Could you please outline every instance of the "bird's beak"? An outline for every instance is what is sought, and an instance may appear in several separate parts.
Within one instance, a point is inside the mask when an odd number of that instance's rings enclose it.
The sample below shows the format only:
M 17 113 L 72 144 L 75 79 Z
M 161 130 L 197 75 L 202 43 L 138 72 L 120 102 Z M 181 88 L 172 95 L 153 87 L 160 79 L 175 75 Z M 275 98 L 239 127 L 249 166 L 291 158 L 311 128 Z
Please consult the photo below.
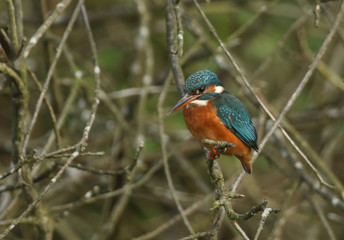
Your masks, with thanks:
M 172 107 L 168 113 L 168 115 L 172 113 L 186 105 L 200 96 L 201 95 L 195 95 L 191 96 L 187 94 L 185 94 L 177 103 L 174 107 Z

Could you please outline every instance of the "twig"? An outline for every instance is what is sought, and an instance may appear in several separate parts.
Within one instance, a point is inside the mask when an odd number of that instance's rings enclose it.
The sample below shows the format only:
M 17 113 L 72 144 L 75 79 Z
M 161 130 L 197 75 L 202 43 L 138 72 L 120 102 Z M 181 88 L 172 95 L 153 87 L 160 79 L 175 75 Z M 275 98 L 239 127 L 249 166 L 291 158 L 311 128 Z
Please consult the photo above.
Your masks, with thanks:
M 215 146 L 218 148 L 215 150 L 219 150 L 220 152 L 224 152 L 228 146 L 229 147 L 235 148 L 237 146 L 234 144 L 229 142 L 223 141 L 217 141 L 209 139 L 202 139 L 202 141 L 201 142 L 205 144 L 209 144 L 210 145 Z
M 57 148 L 60 149 L 61 145 L 61 138 L 57 122 L 55 114 L 49 100 L 45 94 L 44 96 L 44 101 L 48 109 L 51 119 L 55 135 L 56 136 Z M 41 92 L 42 90 L 42 86 L 40 82 L 38 80 L 36 76 L 33 72 L 29 70 L 29 73 L 34 82 L 39 89 Z
M 23 165 L 27 163 L 26 161 L 21 161 L 17 163 L 14 167 L 7 171 L 1 174 L 0 175 L 0 180 L 4 179 L 5 178 L 18 171 Z
M 104 152 L 83 152 L 82 154 L 81 152 L 79 156 L 104 156 Z M 58 154 L 50 156 L 45 157 L 47 158 L 60 158 L 67 157 L 71 154 L 66 153 L 64 154 Z
M 113 209 L 110 216 L 109 221 L 108 221 L 101 225 L 103 226 L 98 234 L 93 235 L 92 239 L 109 239 L 109 238 L 113 232 L 128 203 L 131 193 L 132 188 L 125 188 L 126 190 L 123 195 L 122 195 Z M 130 164 L 132 165 L 128 168 L 127 175 L 127 180 L 129 185 L 133 180 L 132 176 L 135 174 L 135 170 L 137 165 L 137 162 L 142 152 L 143 146 L 144 146 L 144 142 L 142 141 L 138 143 L 138 144 L 133 162 L 135 164 Z
M 77 72 L 74 72 L 75 78 L 72 85 L 67 99 L 64 104 L 64 107 L 57 121 L 57 130 L 60 131 L 67 118 L 69 112 L 72 107 L 75 100 L 80 87 L 80 82 L 82 79 L 82 74 L 78 74 Z M 55 136 L 54 132 L 52 132 L 43 148 L 42 153 L 42 155 L 46 154 L 50 149 L 55 140 Z
M 184 36 L 182 20 L 182 10 L 180 6 L 181 5 L 180 1 L 174 1 L 173 4 L 176 23 L 177 29 L 177 39 L 176 37 L 177 45 L 177 49 L 176 49 L 178 57 L 180 58 L 184 55 L 183 54 Z
M 14 70 L 4 63 L 1 63 L 0 61 L 0 72 L 4 74 L 9 76 L 13 81 L 13 82 L 17 89 L 20 94 L 21 97 L 25 99 L 27 98 L 27 90 L 24 85 L 21 78 L 20 77 Z M 24 101 L 23 99 L 22 101 Z
M 312 199 L 313 198 L 306 193 L 304 195 L 314 209 L 317 214 L 318 215 L 320 220 L 327 232 L 330 240 L 335 240 L 337 239 L 331 227 L 331 225 L 326 218 L 326 217 L 323 211 L 320 207 L 318 203 Z
M 157 236 L 166 230 L 167 230 L 173 225 L 183 219 L 179 213 L 178 214 L 171 218 L 170 219 L 159 226 L 154 228 L 155 229 L 150 232 L 146 233 L 138 237 L 133 238 L 133 240 L 146 240 L 151 239 Z M 207 195 L 202 199 L 198 201 L 186 208 L 184 212 L 186 216 L 187 216 L 194 212 L 198 209 L 204 204 L 210 201 L 213 197 L 213 193 L 211 193 Z
M 118 107 L 114 104 L 106 93 L 102 90 L 100 90 L 100 98 L 107 106 L 113 114 L 117 119 L 119 124 L 127 131 L 125 132 L 132 133 L 131 128 L 123 116 L 121 112 Z
M 23 12 L 22 1 L 20 0 L 12 0 L 14 1 L 15 13 L 16 22 L 17 34 L 18 44 L 20 44 L 23 40 L 24 31 L 23 30 Z
M 258 229 L 255 235 L 254 240 L 258 240 L 259 237 L 261 232 L 263 229 L 264 224 L 268 216 L 272 213 L 276 213 L 279 211 L 271 208 L 265 208 L 261 216 L 261 220 L 260 220 Z
M 316 0 L 315 2 L 314 11 L 313 9 L 314 15 L 314 23 L 315 27 L 319 27 L 320 17 L 321 5 L 320 0 Z
M 128 88 L 126 89 L 125 89 L 109 93 L 106 95 L 111 99 L 121 99 L 139 95 L 141 91 L 141 88 Z M 147 85 L 146 90 L 148 94 L 156 94 L 161 93 L 162 89 L 162 87 L 160 86 L 148 86 Z M 172 88 L 167 91 L 176 91 L 176 90 Z
M 236 229 L 244 240 L 249 240 L 249 239 L 247 235 L 240 226 L 237 221 L 231 221 L 232 226 Z
M 143 65 L 142 67 L 144 70 L 142 78 L 142 86 L 139 99 L 138 106 L 137 122 L 138 130 L 138 135 L 139 139 L 144 138 L 144 123 L 143 119 L 145 119 L 145 109 L 147 98 L 147 90 L 152 83 L 154 66 L 154 55 L 153 48 L 149 40 L 150 36 L 149 25 L 150 18 L 145 1 L 141 0 L 136 0 L 137 7 L 141 18 L 141 21 L 137 43 L 138 43 L 138 50 L 143 53 L 141 55 Z
M 120 170 L 112 170 L 114 171 L 108 170 L 104 170 L 98 169 L 93 167 L 85 166 L 79 163 L 75 164 L 70 164 L 69 167 L 78 169 L 93 173 L 93 174 L 102 175 L 116 176 L 121 175 L 126 175 L 132 170 L 135 165 L 136 167 L 136 162 L 134 162 L 125 168 Z M 86 156 L 90 156 L 89 154 L 85 154 L 83 153 L 79 155 L 82 156 L 82 155 Z M 63 166 L 63 164 L 58 163 L 58 165 Z M 100 156 L 103 154 L 98 154 L 96 155 Z M 95 156 L 94 153 L 91 156 Z
M 213 237 L 210 239 L 215 239 L 213 238 L 214 236 L 214 232 L 212 231 L 207 231 L 205 232 L 200 232 L 190 235 L 189 236 L 178 239 L 179 240 L 196 240 L 202 237 Z
M 88 196 L 90 197 L 86 198 L 69 203 L 53 207 L 51 211 L 55 212 L 56 211 L 69 211 L 78 207 L 104 199 L 111 198 L 117 196 L 126 192 L 127 191 L 131 191 L 142 186 L 160 169 L 162 165 L 162 161 L 160 161 L 151 168 L 149 170 L 143 177 L 136 182 L 128 184 L 117 190 L 100 194 L 96 195 Z M 130 188 L 129 190 L 127 189 Z
M 169 188 L 170 191 L 176 205 L 185 225 L 190 233 L 194 235 L 194 231 L 189 221 L 186 216 L 177 196 L 174 186 L 169 167 L 168 160 L 166 145 L 166 140 L 164 130 L 164 126 L 163 117 L 166 115 L 163 108 L 163 103 L 165 99 L 168 87 L 170 82 L 170 78 L 168 78 L 165 82 L 163 90 L 159 96 L 158 105 L 159 130 L 160 139 L 161 143 L 162 159 L 163 160 L 165 173 Z
M 213 209 L 218 209 L 219 207 L 223 207 L 226 213 L 228 218 L 230 219 L 233 226 L 242 237 L 244 239 L 249 239 L 245 233 L 237 222 L 237 220 L 247 220 L 259 212 L 263 210 L 262 219 L 268 217 L 264 215 L 263 216 L 265 209 L 272 209 L 268 211 L 277 213 L 280 210 L 275 210 L 267 207 L 267 201 L 263 200 L 261 204 L 252 208 L 251 210 L 244 214 L 239 214 L 234 211 L 232 207 L 231 200 L 232 198 L 243 197 L 242 195 L 233 192 L 229 192 L 225 187 L 223 175 L 217 161 L 210 159 L 207 154 L 208 174 L 210 175 L 211 181 L 215 184 L 216 199 L 214 203 Z M 210 141 L 215 145 L 218 146 L 218 151 L 223 151 L 229 146 L 233 146 L 233 144 L 226 142 L 214 142 Z M 208 143 L 210 142 L 206 139 L 201 142 Z
M 27 44 L 22 51 L 18 59 L 20 61 L 25 60 L 28 56 L 33 48 L 34 47 L 35 47 L 37 43 L 43 35 L 50 27 L 56 19 L 58 17 L 61 15 L 71 2 L 73 0 L 61 0 L 63 1 L 59 2 L 44 23 L 41 25 L 30 39 Z
M 21 155 L 25 155 L 26 154 L 26 150 L 30 139 L 33 128 L 37 120 L 38 115 L 45 95 L 47 91 L 56 66 L 58 60 L 60 56 L 65 43 L 69 36 L 71 32 L 75 22 L 79 14 L 81 7 L 83 3 L 83 0 L 79 0 L 78 4 L 73 13 L 64 33 L 60 43 L 58 47 L 57 46 L 57 51 L 53 61 L 51 64 L 46 78 L 40 95 L 38 101 L 37 101 L 35 110 L 27 132 L 25 136 L 25 138 L 21 151 Z M 59 3 L 55 10 L 56 11 L 61 8 L 61 12 L 66 6 L 63 4 Z M 29 43 L 23 51 L 28 51 L 32 48 L 29 48 Z M 33 36 L 29 42 L 31 42 L 34 37 Z M 25 57 L 26 53 L 24 53 Z M 45 25 L 47 22 L 46 20 Z M 34 40 L 37 41 L 37 39 Z M 34 46 L 33 44 L 32 47 Z
M 218 217 L 216 218 L 212 229 L 208 230 L 210 231 L 196 233 L 192 235 L 179 239 L 180 240 L 188 240 L 197 239 L 201 237 L 211 237 L 209 238 L 213 240 L 217 239 L 217 233 L 222 222 L 223 218 L 225 214 L 225 210 L 224 212 L 223 209 L 219 209 L 218 213 Z M 232 224 L 233 227 L 239 231 L 243 232 L 241 234 L 243 237 L 243 239 L 249 239 L 246 234 L 246 232 L 245 234 L 239 225 L 238 225 L 236 221 L 233 221 Z
M 100 84 L 100 79 L 99 77 L 100 71 L 98 63 L 97 54 L 93 37 L 87 18 L 86 10 L 83 6 L 83 2 L 84 1 L 80 0 L 75 9 L 79 9 L 81 6 L 83 18 L 88 36 L 88 40 L 89 40 L 93 57 L 95 68 L 94 72 L 95 78 L 95 92 L 90 115 L 85 127 L 83 134 L 81 139 L 77 145 L 76 150 L 71 154 L 69 158 L 64 165 L 58 172 L 49 182 L 43 190 L 32 203 L 29 204 L 26 210 L 9 225 L 0 235 L 0 239 L 6 237 L 9 232 L 29 214 L 33 209 L 43 198 L 46 194 L 62 175 L 67 168 L 69 164 L 71 164 L 74 159 L 79 156 L 80 152 L 84 152 L 86 142 L 87 142 L 91 128 L 92 128 L 96 113 L 99 102 L 98 93 L 99 88 Z
M 33 209 L 42 199 L 51 187 L 60 178 L 62 174 L 70 163 L 78 156 L 79 152 L 80 151 L 75 151 L 70 157 L 67 161 L 66 163 L 59 171 L 55 176 L 55 177 L 51 179 L 44 189 L 33 202 L 29 204 L 27 208 L 21 215 L 11 222 L 11 223 L 0 235 L 0 239 L 6 237 L 9 232 L 19 223 L 30 213 Z
M 326 38 L 318 51 L 318 52 L 300 83 L 290 98 L 271 128 L 260 143 L 260 149 L 262 149 L 274 132 L 286 114 L 294 103 L 296 99 L 302 91 L 305 86 L 308 82 L 314 71 L 318 63 L 323 56 L 332 40 L 338 26 L 343 16 L 344 12 L 344 2 L 342 1 L 340 8 L 337 14 L 334 22 Z M 328 186 L 330 186 L 322 177 L 318 171 L 314 166 L 309 160 L 304 158 L 313 171 L 316 175 L 321 184 Z
M 8 16 L 9 14 L 10 22 L 10 29 L 9 27 L 10 33 L 11 45 L 13 49 L 12 49 L 15 54 L 16 54 L 19 48 L 19 44 L 17 32 L 17 26 L 16 22 L 15 9 L 12 0 L 7 0 Z
M 86 126 L 84 129 L 83 137 L 80 142 L 79 144 L 80 144 L 82 150 L 86 147 L 85 145 L 88 139 L 89 133 L 94 122 L 96 113 L 99 103 L 100 80 L 100 69 L 99 65 L 98 54 L 94 38 L 92 30 L 90 26 L 87 14 L 87 11 L 84 5 L 82 3 L 81 9 L 81 13 L 87 35 L 87 38 L 89 42 L 90 48 L 92 54 L 92 58 L 94 67 L 93 71 L 94 75 L 95 88 L 94 89 L 94 95 L 92 103 L 91 112 L 89 116 L 88 123 L 87 121 Z M 82 1 L 80 0 L 80 2 L 84 2 Z
M 196 167 L 190 160 L 186 158 L 180 150 L 180 149 L 175 146 L 172 145 L 172 143 L 169 143 L 167 147 L 168 147 L 168 151 L 175 157 L 176 161 L 178 161 L 178 165 L 187 175 L 194 184 L 204 193 L 208 193 L 210 192 L 210 188 L 205 180 L 201 177 L 200 173 Z
M 171 60 L 172 70 L 174 77 L 176 86 L 180 94 L 183 95 L 183 86 L 185 81 L 181 67 L 179 60 L 178 54 L 177 50 L 179 48 L 175 46 L 175 41 L 176 39 L 174 30 L 176 25 L 175 21 L 175 17 L 173 13 L 179 9 L 175 9 L 175 11 L 173 11 L 174 7 L 173 2 L 172 0 L 168 0 L 167 3 L 166 24 L 166 29 L 167 41 L 169 49 L 169 55 Z
M 329 80 L 331 83 L 342 91 L 344 91 L 344 84 L 342 80 L 338 74 L 334 73 L 321 59 L 316 67 L 320 74 L 324 75 L 324 79 Z M 314 54 L 310 48 L 307 41 L 306 40 L 302 31 L 299 31 L 299 34 L 298 34 L 300 46 L 303 52 L 304 56 L 311 61 Z
M 219 166 L 215 160 L 212 160 L 207 157 L 208 171 L 211 179 L 215 186 L 216 198 L 213 209 L 216 209 L 220 207 L 223 207 L 226 213 L 228 218 L 230 219 L 232 224 L 238 232 L 244 239 L 248 239 L 246 233 L 244 232 L 236 221 L 239 220 L 247 220 L 253 216 L 257 213 L 266 209 L 267 207 L 267 201 L 263 200 L 261 204 L 252 208 L 251 210 L 244 214 L 239 214 L 234 211 L 231 203 L 231 199 L 237 197 L 242 197 L 242 195 L 231 192 L 228 191 L 225 186 L 223 176 Z M 279 210 L 274 210 L 275 214 Z
M 34 164 L 34 166 L 38 164 L 42 161 L 47 158 L 55 158 L 60 155 L 61 158 L 61 156 L 65 157 L 70 156 L 71 153 L 66 154 L 62 154 L 68 151 L 73 151 L 75 150 L 77 146 L 75 145 L 73 146 L 71 146 L 63 148 L 47 154 L 45 154 L 38 156 L 33 156 L 29 158 L 25 158 L 24 160 L 19 162 L 12 168 L 6 172 L 2 173 L 0 176 L 0 180 L 1 180 L 16 172 L 24 165 L 28 163 Z
M 275 235 L 280 235 L 282 228 L 286 223 L 288 218 L 290 215 L 292 207 L 292 200 L 295 195 L 299 189 L 301 184 L 300 185 L 301 181 L 299 179 L 293 183 L 287 191 L 285 191 L 284 200 L 282 204 L 281 211 L 277 218 L 271 231 L 267 240 L 272 240 L 276 238 L 277 236 Z
M 258 19 L 268 11 L 268 9 L 275 5 L 278 0 L 274 0 L 274 1 L 269 2 L 269 4 L 262 5 L 254 16 L 248 20 L 245 24 L 241 25 L 236 31 L 230 34 L 226 41 L 226 45 L 228 46 L 233 40 L 239 37 L 244 33 L 250 30 L 249 29 L 249 28 L 256 23 Z
M 278 52 L 286 43 L 288 39 L 289 39 L 293 32 L 294 32 L 301 27 L 300 26 L 304 25 L 309 18 L 310 18 L 312 11 L 308 11 L 308 12 L 304 14 L 299 18 L 290 26 L 288 30 L 282 38 L 277 44 L 273 51 L 269 55 L 259 66 L 255 71 L 250 78 L 251 81 L 258 78 L 270 65 L 274 60 Z
M 304 171 L 304 167 L 301 163 L 296 161 L 292 155 L 289 154 L 285 156 L 286 160 L 288 160 L 301 180 L 311 187 L 313 191 L 317 193 L 330 203 L 336 208 L 341 211 L 344 212 L 344 204 L 343 200 L 334 195 L 333 193 L 326 188 L 325 188 L 317 182 L 317 181 Z M 279 143 L 279 147 L 285 151 L 287 152 L 288 150 L 281 140 Z
M 283 109 L 279 117 L 277 118 L 269 132 L 265 135 L 259 146 L 261 152 L 265 145 L 281 122 L 285 115 L 287 113 L 294 102 L 303 89 L 303 88 L 308 81 L 314 70 L 316 65 L 321 58 L 325 52 L 327 47 L 331 41 L 336 29 L 337 28 L 341 18 L 337 13 L 336 20 L 336 24 L 333 25 L 330 32 L 332 34 L 328 34 L 322 46 L 318 52 L 317 56 L 312 63 L 309 69 L 300 83 L 300 84 L 289 100 L 286 105 Z M 244 82 L 247 87 L 256 98 L 265 111 L 265 112 L 270 113 L 269 116 L 273 116 L 267 108 L 254 92 L 252 88 L 246 79 L 242 71 L 232 56 L 227 50 L 225 46 L 218 35 L 215 29 L 206 16 L 202 9 L 197 0 L 193 0 L 194 3 L 197 9 L 206 23 L 208 27 L 219 43 L 221 47 L 225 54 L 239 74 L 241 78 Z M 303 158 L 312 169 L 316 175 L 321 184 L 331 187 L 322 177 L 318 171 L 314 166 L 308 159 L 306 155 L 302 154 Z M 254 154 L 251 161 L 254 162 L 258 155 Z M 242 176 L 239 176 L 237 183 L 241 181 Z M 300 153 L 303 153 L 299 148 L 295 149 Z M 341 15 L 343 14 L 343 11 L 340 11 Z M 296 144 L 292 146 L 297 146 Z
M 303 143 L 302 147 L 306 148 L 307 153 L 311 155 L 313 159 L 320 168 L 325 171 L 326 175 L 328 176 L 338 189 L 340 195 L 343 195 L 343 188 L 341 184 L 338 180 L 326 166 L 322 162 L 320 158 L 301 136 L 297 132 L 293 131 L 293 136 Z M 278 44 L 273 53 L 269 56 L 267 60 L 263 62 L 258 69 L 253 75 L 250 79 L 256 78 L 269 64 L 273 58 L 277 51 L 277 49 L 282 47 L 286 40 L 292 32 L 296 30 L 303 24 L 304 24 L 309 17 L 312 11 L 308 11 L 307 14 L 300 18 L 291 26 L 289 30 L 285 36 Z M 275 117 L 270 111 L 262 96 L 255 93 L 250 85 L 244 76 L 240 68 L 236 68 L 237 71 L 247 87 L 255 97 L 257 101 L 271 119 L 275 121 Z M 309 162 L 307 155 L 302 151 L 290 136 L 283 127 L 282 125 L 277 126 L 280 128 L 283 134 L 288 140 L 299 154 L 303 157 L 306 162 Z M 234 189 L 236 189 L 241 180 L 245 173 L 241 173 L 234 184 Z M 233 62 L 235 67 L 239 67 L 232 58 L 229 52 L 225 49 L 222 50 L 227 51 L 226 56 L 230 57 L 230 61 Z M 206 41 L 205 44 L 207 48 L 214 49 L 214 47 L 210 46 L 210 41 Z M 254 162 L 258 155 L 255 154 L 252 159 L 252 163 Z M 203 33 L 202 35 L 198 36 L 201 40 L 205 38 Z M 283 125 L 287 125 L 287 121 L 284 118 Z M 200 27 L 190 29 L 190 30 L 199 29 Z M 328 187 L 332 188 L 332 186 L 326 183 Z M 213 28 L 214 34 L 216 34 L 216 30 Z M 213 54 L 216 54 L 216 51 L 212 50 Z M 289 123 L 287 128 L 289 131 L 290 127 Z M 219 38 L 216 39 L 220 42 L 222 41 Z

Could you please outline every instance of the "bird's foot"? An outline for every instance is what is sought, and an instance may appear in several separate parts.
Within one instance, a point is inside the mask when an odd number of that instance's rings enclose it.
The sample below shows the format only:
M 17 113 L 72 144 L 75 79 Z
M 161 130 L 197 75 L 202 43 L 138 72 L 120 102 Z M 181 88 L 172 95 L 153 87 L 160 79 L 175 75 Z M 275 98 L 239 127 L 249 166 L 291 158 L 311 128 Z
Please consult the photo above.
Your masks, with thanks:
M 213 160 L 219 158 L 220 156 L 220 155 L 217 151 L 216 149 L 218 148 L 216 146 L 212 148 L 212 150 L 208 152 L 208 155 L 209 159 Z

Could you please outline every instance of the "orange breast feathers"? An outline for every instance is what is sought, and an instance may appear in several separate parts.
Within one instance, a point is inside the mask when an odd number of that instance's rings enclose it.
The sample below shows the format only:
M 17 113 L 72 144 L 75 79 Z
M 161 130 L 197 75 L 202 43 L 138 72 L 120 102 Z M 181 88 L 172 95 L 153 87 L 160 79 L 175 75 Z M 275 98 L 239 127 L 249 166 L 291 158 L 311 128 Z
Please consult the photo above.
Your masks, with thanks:
M 252 168 L 250 163 L 251 157 L 251 149 L 230 131 L 222 122 L 216 115 L 216 109 L 213 105 L 210 99 L 207 105 L 198 105 L 190 103 L 184 107 L 183 111 L 184 117 L 185 122 L 187 127 L 193 136 L 199 141 L 205 139 L 209 139 L 217 141 L 225 141 L 237 145 L 233 148 L 230 147 L 226 149 L 225 155 L 234 155 L 240 160 L 246 171 L 250 173 Z M 206 144 L 200 143 L 210 150 L 214 147 Z

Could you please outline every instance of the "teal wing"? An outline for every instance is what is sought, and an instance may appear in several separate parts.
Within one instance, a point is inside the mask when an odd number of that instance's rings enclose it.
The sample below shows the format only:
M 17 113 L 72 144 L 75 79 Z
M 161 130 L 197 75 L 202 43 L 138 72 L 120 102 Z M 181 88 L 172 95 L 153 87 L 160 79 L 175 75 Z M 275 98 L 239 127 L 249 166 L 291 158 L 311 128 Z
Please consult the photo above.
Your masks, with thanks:
M 256 130 L 251 120 L 251 118 L 246 108 L 241 101 L 234 96 L 229 91 L 225 90 L 224 92 L 215 98 L 213 103 L 217 110 L 217 115 L 219 118 L 229 130 L 243 142 L 248 146 L 252 148 L 256 151 L 258 151 L 257 139 L 257 135 Z

